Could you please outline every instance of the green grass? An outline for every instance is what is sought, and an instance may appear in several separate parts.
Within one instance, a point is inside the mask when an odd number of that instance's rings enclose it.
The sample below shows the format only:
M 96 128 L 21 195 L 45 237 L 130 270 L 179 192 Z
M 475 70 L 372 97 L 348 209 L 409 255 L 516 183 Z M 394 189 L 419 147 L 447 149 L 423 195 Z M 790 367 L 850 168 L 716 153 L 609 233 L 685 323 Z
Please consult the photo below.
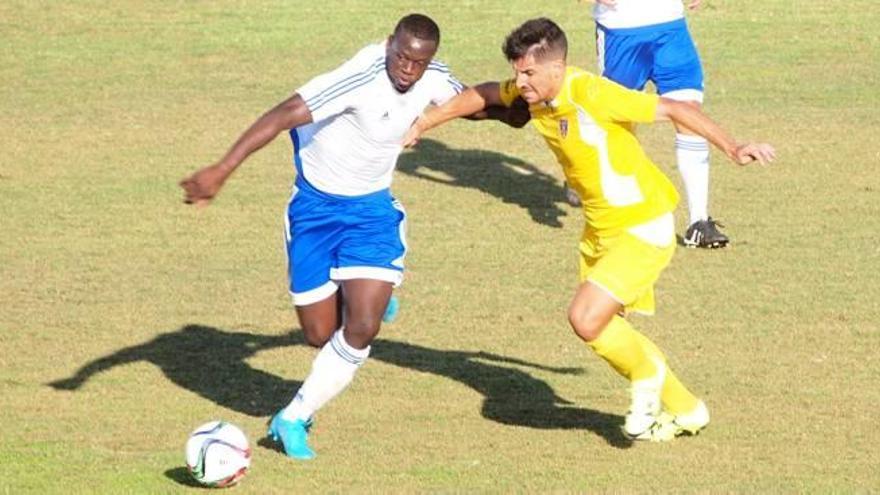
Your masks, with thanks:
M 707 72 L 707 110 L 739 137 L 764 139 L 778 146 L 780 161 L 771 168 L 738 169 L 714 155 L 711 211 L 724 222 L 734 242 L 725 252 L 679 251 L 658 285 L 659 314 L 634 321 L 666 350 L 679 374 L 710 404 L 714 422 L 702 436 L 665 445 L 625 445 L 616 429 L 627 402 L 625 384 L 573 337 L 564 317 L 575 279 L 579 213 L 562 202 L 560 172 L 534 131 L 513 131 L 497 124 L 454 123 L 433 133 L 416 152 L 402 155 L 394 189 L 409 211 L 410 251 L 400 319 L 382 330 L 373 355 L 351 388 L 320 412 L 314 442 L 320 456 L 310 464 L 294 463 L 260 441 L 269 413 L 286 402 L 308 370 L 314 353 L 302 344 L 286 291 L 281 232 L 291 176 L 289 142 L 281 137 L 251 159 L 208 210 L 185 208 L 176 181 L 218 157 L 254 118 L 313 76 L 338 64 L 367 42 L 384 38 L 411 2 L 329 2 L 5 2 L 0 5 L 0 212 L 0 408 L 4 417 L 0 469 L 4 493 L 173 493 L 193 491 L 182 469 L 185 437 L 194 426 L 221 417 L 245 428 L 255 447 L 253 469 L 235 493 L 346 492 L 868 492 L 880 490 L 878 432 L 872 412 L 880 399 L 877 215 L 880 192 L 876 82 L 880 77 L 880 12 L 870 0 L 836 4 L 780 1 L 709 2 L 689 20 Z M 499 46 L 504 35 L 525 18 L 548 14 L 570 33 L 572 63 L 593 69 L 592 25 L 585 4 L 420 1 L 417 8 L 435 17 L 444 31 L 440 56 L 466 83 L 508 76 Z M 640 129 L 646 148 L 677 183 L 668 125 Z M 62 381 L 74 390 L 57 390 L 47 384 Z

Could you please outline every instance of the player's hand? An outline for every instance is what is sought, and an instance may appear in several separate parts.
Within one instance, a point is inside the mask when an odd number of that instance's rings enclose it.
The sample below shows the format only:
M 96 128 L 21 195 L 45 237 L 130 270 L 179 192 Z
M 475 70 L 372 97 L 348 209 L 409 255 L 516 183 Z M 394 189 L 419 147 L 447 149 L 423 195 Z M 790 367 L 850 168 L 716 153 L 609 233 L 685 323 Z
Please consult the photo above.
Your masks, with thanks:
M 762 165 L 767 165 L 775 160 L 776 156 L 775 150 L 771 145 L 764 143 L 746 143 L 737 147 L 734 155 L 734 159 L 738 164 L 743 165 L 756 161 Z
M 516 128 L 522 128 L 531 120 L 531 116 L 528 103 L 519 95 L 512 103 L 510 107 L 506 109 L 506 114 L 504 120 L 509 126 Z
M 695 10 L 701 5 L 702 1 L 703 0 L 690 0 L 687 4 L 687 8 L 690 10 Z
M 411 126 L 405 135 L 402 142 L 402 146 L 405 148 L 411 148 L 417 144 L 422 133 L 423 132 L 419 125 L 421 118 L 420 116 Z
M 200 169 L 189 177 L 182 180 L 179 184 L 184 190 L 184 202 L 188 204 L 194 204 L 198 206 L 205 206 L 216 196 L 226 179 L 228 178 L 229 172 L 220 166 L 220 164 L 216 164 Z

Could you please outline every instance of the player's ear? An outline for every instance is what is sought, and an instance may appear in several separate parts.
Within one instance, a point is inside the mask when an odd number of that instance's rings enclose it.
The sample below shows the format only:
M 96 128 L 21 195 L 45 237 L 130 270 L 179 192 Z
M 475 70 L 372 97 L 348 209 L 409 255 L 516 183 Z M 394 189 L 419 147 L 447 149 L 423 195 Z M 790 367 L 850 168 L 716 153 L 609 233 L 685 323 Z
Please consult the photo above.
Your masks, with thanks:
M 551 63 L 551 67 L 552 73 L 555 79 L 560 79 L 564 78 L 566 66 L 565 60 L 560 58 L 561 59 L 554 59 Z

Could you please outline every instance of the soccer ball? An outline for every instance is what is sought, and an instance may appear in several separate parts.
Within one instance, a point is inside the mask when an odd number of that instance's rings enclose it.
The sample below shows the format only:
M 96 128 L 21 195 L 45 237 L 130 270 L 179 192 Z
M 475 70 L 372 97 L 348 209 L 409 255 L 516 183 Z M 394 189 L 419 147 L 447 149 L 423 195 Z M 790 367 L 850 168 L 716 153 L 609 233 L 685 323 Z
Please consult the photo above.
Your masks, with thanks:
M 211 421 L 200 426 L 191 433 L 187 442 L 185 451 L 187 467 L 193 478 L 201 484 L 214 487 L 223 487 L 235 484 L 245 475 L 250 465 L 251 457 L 251 450 L 246 436 L 241 429 L 230 423 L 222 421 Z

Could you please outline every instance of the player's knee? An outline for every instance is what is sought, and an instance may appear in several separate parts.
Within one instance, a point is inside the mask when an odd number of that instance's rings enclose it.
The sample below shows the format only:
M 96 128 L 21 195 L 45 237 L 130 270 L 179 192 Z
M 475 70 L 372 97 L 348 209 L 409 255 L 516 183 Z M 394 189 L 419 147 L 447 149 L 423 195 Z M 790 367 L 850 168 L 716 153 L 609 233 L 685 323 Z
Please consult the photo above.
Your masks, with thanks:
M 378 333 L 380 325 L 380 320 L 371 318 L 353 318 L 346 322 L 345 337 L 347 343 L 357 349 L 363 349 L 370 345 L 375 337 Z
M 303 323 L 302 328 L 305 343 L 313 347 L 320 348 L 327 343 L 335 330 L 325 325 Z
M 569 308 L 568 315 L 569 322 L 574 332 L 582 339 L 588 342 L 596 339 L 599 335 L 604 327 L 606 322 L 604 322 L 594 313 L 589 310 L 589 308 L 584 308 L 573 305 Z

